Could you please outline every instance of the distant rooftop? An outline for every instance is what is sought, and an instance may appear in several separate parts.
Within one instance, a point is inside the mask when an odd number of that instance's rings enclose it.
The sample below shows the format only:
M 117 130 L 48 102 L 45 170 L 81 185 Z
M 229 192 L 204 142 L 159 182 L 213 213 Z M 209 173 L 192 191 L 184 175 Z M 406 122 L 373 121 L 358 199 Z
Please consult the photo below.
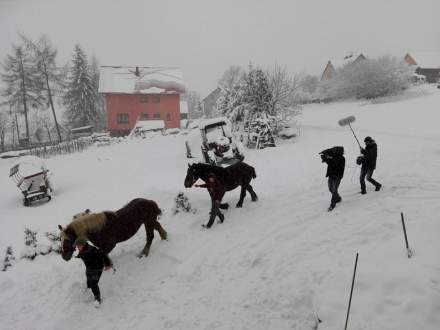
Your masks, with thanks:
M 440 68 L 440 52 L 408 52 L 408 53 L 416 63 L 418 67 L 424 68 L 435 69 Z
M 174 67 L 159 66 L 155 67 L 151 66 L 145 67 L 115 66 L 100 66 L 99 93 L 112 93 L 135 94 L 139 93 L 158 94 L 169 93 L 173 94 L 177 93 L 180 94 L 185 92 L 185 87 L 180 68 Z
M 362 53 L 352 53 L 348 55 L 343 57 L 344 58 L 331 59 L 329 60 L 335 69 L 339 69 L 343 67 L 343 66 L 356 60 L 361 55 L 365 57 Z

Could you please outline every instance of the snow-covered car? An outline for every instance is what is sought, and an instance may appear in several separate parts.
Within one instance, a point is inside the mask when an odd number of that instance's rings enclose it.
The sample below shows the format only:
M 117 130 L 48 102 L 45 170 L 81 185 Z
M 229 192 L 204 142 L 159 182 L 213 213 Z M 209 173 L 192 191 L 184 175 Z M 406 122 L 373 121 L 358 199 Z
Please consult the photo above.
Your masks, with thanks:
M 163 133 L 165 129 L 165 122 L 162 120 L 138 120 L 129 135 L 130 138 L 136 137 L 145 138 L 150 134 L 152 133 L 159 132 L 163 134 Z
M 218 118 L 208 119 L 200 122 L 197 127 L 190 131 L 185 142 L 187 154 L 187 158 L 191 158 L 197 161 L 216 165 L 226 167 L 241 161 L 244 159 L 244 149 L 242 143 L 234 137 L 231 131 L 231 125 L 228 119 L 224 117 L 220 117 Z

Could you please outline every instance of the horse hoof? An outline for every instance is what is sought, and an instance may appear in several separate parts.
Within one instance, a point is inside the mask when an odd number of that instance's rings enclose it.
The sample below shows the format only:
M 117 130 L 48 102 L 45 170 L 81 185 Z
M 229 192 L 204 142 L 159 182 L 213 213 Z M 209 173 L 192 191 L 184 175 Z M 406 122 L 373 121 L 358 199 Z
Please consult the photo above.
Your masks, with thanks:
M 238 204 L 237 203 L 236 208 L 242 208 L 242 204 Z
M 258 198 L 254 198 L 253 197 L 252 202 L 254 202 L 258 201 Z

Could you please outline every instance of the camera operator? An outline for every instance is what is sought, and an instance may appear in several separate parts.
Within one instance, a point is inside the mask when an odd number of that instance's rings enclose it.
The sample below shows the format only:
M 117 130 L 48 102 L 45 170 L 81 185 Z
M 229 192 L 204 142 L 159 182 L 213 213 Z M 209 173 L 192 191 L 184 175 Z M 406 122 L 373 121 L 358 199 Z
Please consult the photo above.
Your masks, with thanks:
M 342 200 L 338 192 L 338 188 L 343 177 L 345 167 L 344 148 L 341 146 L 337 146 L 323 151 L 320 153 L 322 161 L 328 165 L 327 168 L 326 177 L 328 177 L 328 186 L 329 190 L 332 195 L 330 207 L 329 206 L 328 211 L 332 211 L 337 203 L 341 202 Z

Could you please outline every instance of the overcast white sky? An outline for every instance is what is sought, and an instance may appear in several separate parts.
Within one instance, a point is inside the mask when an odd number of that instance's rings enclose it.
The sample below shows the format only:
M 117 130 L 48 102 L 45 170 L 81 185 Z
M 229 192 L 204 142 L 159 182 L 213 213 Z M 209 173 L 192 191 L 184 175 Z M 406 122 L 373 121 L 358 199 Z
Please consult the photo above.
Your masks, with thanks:
M 102 65 L 175 65 L 181 67 L 188 87 L 196 90 L 204 96 L 216 87 L 216 82 L 227 67 L 232 64 L 245 65 L 251 60 L 255 65 L 267 66 L 275 62 L 285 65 L 292 71 L 304 71 L 319 75 L 329 57 L 341 57 L 352 51 L 361 51 L 373 57 L 385 54 L 403 55 L 407 50 L 430 51 L 440 51 L 440 0 L 273 0 L 269 1 L 249 0 L 154 0 L 0 0 L 0 56 L 1 62 L 20 32 L 35 38 L 42 34 L 48 34 L 59 51 L 60 61 L 68 62 L 75 43 L 80 43 L 88 54 L 95 54 Z

